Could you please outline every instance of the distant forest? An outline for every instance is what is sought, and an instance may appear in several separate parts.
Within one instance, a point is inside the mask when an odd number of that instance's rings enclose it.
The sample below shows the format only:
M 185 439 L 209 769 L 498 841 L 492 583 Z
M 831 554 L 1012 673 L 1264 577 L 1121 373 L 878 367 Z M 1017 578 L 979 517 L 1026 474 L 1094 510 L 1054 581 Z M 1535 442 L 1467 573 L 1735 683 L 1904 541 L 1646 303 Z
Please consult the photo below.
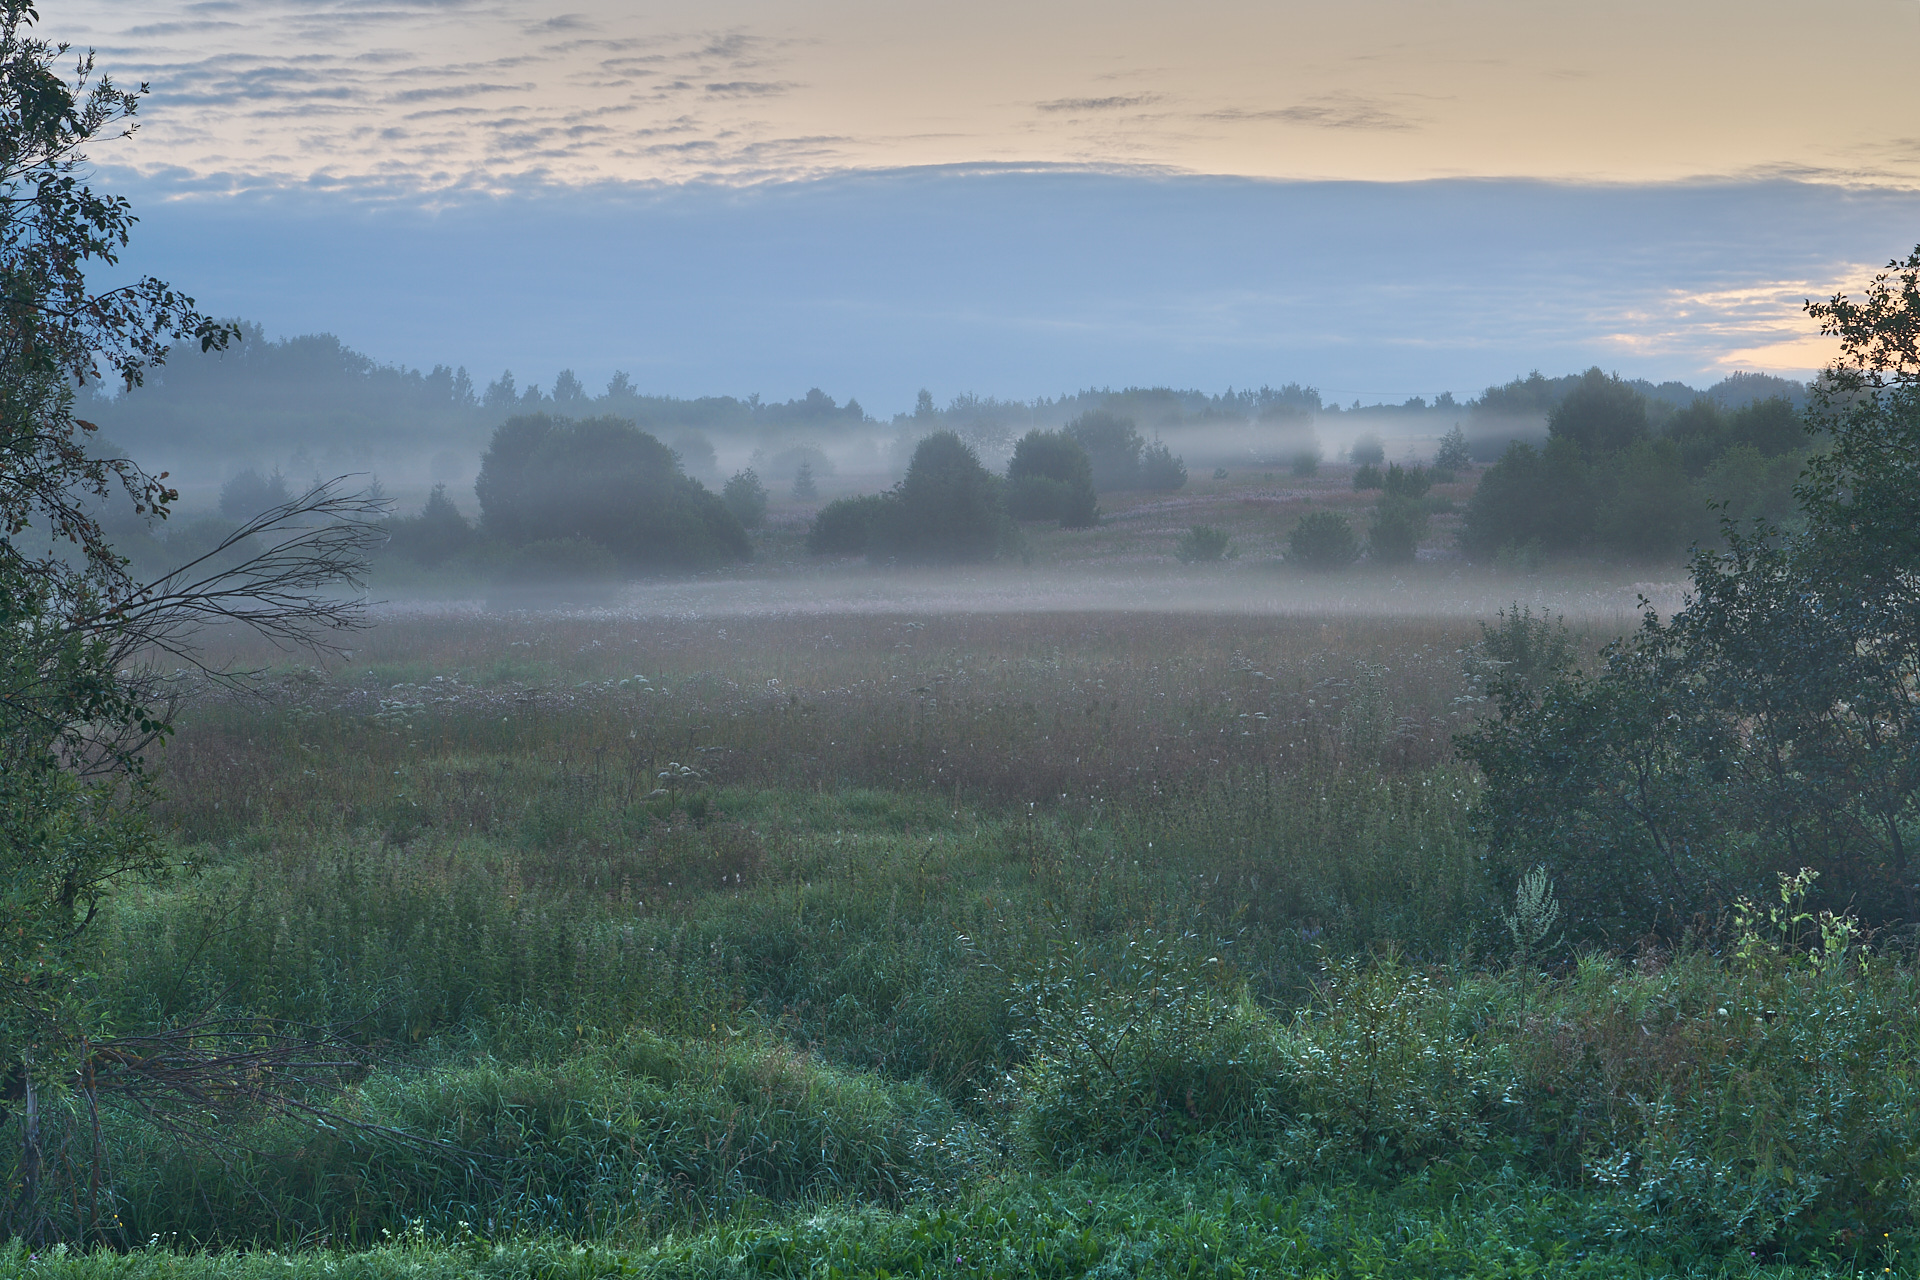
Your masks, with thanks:
M 215 484 L 244 468 L 284 468 L 294 479 L 349 470 L 404 470 L 410 483 L 469 482 L 492 430 L 511 416 L 539 412 L 574 418 L 612 416 L 633 422 L 683 454 L 689 473 L 717 483 L 713 441 L 731 442 L 737 453 L 840 438 L 899 439 L 892 450 L 901 468 L 916 439 L 946 429 L 986 452 L 1006 449 L 1029 429 L 1053 429 L 1090 409 L 1106 409 L 1132 419 L 1145 434 L 1210 424 L 1269 422 L 1280 427 L 1338 415 L 1407 415 L 1424 423 L 1462 423 L 1478 457 L 1497 458 L 1510 438 L 1543 437 L 1545 418 L 1580 380 L 1579 373 L 1550 378 L 1535 372 L 1468 400 L 1412 398 L 1399 405 L 1329 405 L 1316 388 L 1299 384 L 1220 393 L 1164 388 L 1092 388 L 1024 402 L 961 394 L 942 407 L 923 391 L 914 411 L 876 420 L 854 397 L 841 401 L 819 389 L 779 403 L 755 395 L 684 398 L 648 394 L 619 372 L 597 393 L 566 369 L 549 386 L 521 385 L 510 370 L 479 386 L 466 369 L 439 365 L 426 372 L 380 362 L 325 334 L 273 340 L 256 324 L 245 324 L 241 341 L 225 354 L 178 353 L 141 388 L 129 394 L 91 392 L 80 407 L 113 446 L 182 477 Z M 1677 382 L 1630 381 L 1657 416 L 1678 412 L 1704 396 L 1726 410 L 1774 396 L 1804 403 L 1803 384 L 1762 374 L 1737 374 L 1702 390 Z

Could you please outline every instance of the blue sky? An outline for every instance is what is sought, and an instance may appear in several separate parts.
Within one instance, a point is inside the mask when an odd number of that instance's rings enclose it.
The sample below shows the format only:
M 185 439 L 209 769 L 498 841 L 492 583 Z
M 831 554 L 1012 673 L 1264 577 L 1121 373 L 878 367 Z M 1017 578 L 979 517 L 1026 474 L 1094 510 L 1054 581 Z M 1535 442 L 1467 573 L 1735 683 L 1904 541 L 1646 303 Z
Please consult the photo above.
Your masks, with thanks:
M 678 3 L 547 6 L 512 0 L 59 0 L 45 7 L 45 32 L 97 45 L 107 70 L 153 84 L 140 135 L 95 156 L 145 219 L 129 264 L 173 278 L 211 310 L 259 321 L 273 334 L 328 330 L 383 360 L 464 364 L 482 381 L 511 366 L 524 386 L 570 366 L 592 384 L 620 368 L 658 392 L 795 395 L 816 384 L 883 414 L 910 404 L 915 389 L 1025 397 L 1090 385 L 1315 383 L 1344 401 L 1474 390 L 1517 373 L 1601 365 L 1639 376 L 1709 382 L 1738 367 L 1804 374 L 1825 356 L 1798 313 L 1801 299 L 1849 286 L 1920 238 L 1920 91 L 1909 77 L 1861 77 L 1844 92 L 1808 89 L 1809 69 L 1920 36 L 1920 4 L 1887 0 L 1558 6 L 1500 0 L 1149 4 Z

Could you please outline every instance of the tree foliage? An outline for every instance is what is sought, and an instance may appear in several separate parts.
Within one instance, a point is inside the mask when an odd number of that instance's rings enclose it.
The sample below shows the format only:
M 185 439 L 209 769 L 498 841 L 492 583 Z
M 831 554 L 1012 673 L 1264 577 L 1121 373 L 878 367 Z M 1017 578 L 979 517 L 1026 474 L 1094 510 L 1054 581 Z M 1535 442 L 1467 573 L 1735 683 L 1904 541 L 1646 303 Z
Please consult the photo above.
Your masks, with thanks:
M 1084 447 L 1069 432 L 1033 430 L 1017 442 L 1007 472 L 1007 507 L 1014 518 L 1057 520 L 1063 528 L 1088 528 L 1097 523 L 1099 514 L 1091 461 Z
M 91 276 L 116 264 L 134 221 L 126 200 L 90 189 L 83 146 L 114 132 L 127 136 L 140 96 L 94 76 L 91 55 L 79 56 L 71 83 L 53 69 L 69 52 L 34 35 L 38 14 L 26 0 L 0 0 L 0 877 L 0 1067 L 21 1107 L 22 1148 L 12 1226 L 32 1238 L 43 1228 L 38 1100 L 66 1089 L 91 1101 L 115 1088 L 141 1108 L 195 1099 L 202 1115 L 217 1102 L 206 1073 L 107 1069 L 111 1043 L 86 995 L 86 927 L 112 892 L 130 878 L 163 874 L 170 862 L 147 821 L 144 749 L 169 729 L 167 685 L 155 659 L 194 664 L 194 634 L 207 623 L 243 623 L 281 643 L 315 642 L 326 628 L 356 624 L 359 602 L 335 589 L 359 584 L 379 503 L 327 483 L 298 496 L 274 495 L 207 552 L 154 581 L 141 581 L 109 541 L 102 516 L 127 509 L 137 524 L 164 519 L 177 495 L 160 476 L 94 446 L 92 424 L 74 417 L 75 391 L 110 373 L 129 392 L 183 340 L 210 351 L 228 344 L 235 331 L 199 313 L 191 298 L 152 278 L 101 291 Z
M 497 429 L 484 456 L 476 485 L 485 531 L 513 546 L 578 538 L 600 545 L 631 570 L 703 570 L 750 556 L 751 548 L 740 520 L 721 499 L 682 473 L 676 454 L 657 438 L 620 419 L 603 417 L 578 421 L 538 414 L 511 418 Z
M 1920 327 L 1919 251 L 1870 281 L 1863 301 L 1839 296 L 1807 310 L 1843 348 L 1814 394 L 1807 422 L 1830 446 L 1808 463 L 1796 492 L 1804 529 L 1788 535 L 1763 520 L 1724 528 L 1725 550 L 1695 552 L 1689 602 L 1668 621 L 1649 611 L 1637 633 L 1607 648 L 1595 672 L 1492 681 L 1493 713 L 1461 743 L 1488 779 L 1479 821 L 1491 845 L 1514 870 L 1544 862 L 1563 882 L 1586 930 L 1622 940 L 1649 930 L 1672 936 L 1742 892 L 1756 896 L 1772 874 L 1809 867 L 1820 873 L 1821 891 L 1879 924 L 1920 925 L 1913 843 L 1920 816 L 1920 466 L 1920 366 L 1913 340 Z
M 990 560 L 1008 548 L 1014 534 L 1002 503 L 999 481 L 981 465 L 973 450 L 954 433 L 942 430 L 920 440 L 905 476 L 870 529 L 869 554 L 911 563 L 957 563 Z

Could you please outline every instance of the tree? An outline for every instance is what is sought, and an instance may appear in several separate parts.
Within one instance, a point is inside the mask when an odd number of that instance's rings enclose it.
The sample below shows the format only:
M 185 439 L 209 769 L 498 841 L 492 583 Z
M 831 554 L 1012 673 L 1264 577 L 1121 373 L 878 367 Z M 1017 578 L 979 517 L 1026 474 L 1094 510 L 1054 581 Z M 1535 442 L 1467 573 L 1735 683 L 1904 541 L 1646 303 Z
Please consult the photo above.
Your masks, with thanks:
M 1063 528 L 1085 528 L 1097 524 L 1099 515 L 1090 457 L 1077 440 L 1065 431 L 1044 431 L 1035 429 L 1017 441 L 1007 472 L 1007 508 L 1018 519 L 1056 519 Z
M 842 498 L 828 503 L 819 511 L 809 529 L 806 542 L 806 550 L 813 555 L 856 555 L 868 552 L 873 529 L 893 500 L 891 495 L 878 494 Z
M 1425 513 L 1417 499 L 1387 491 L 1377 501 L 1368 543 L 1367 555 L 1370 562 L 1390 565 L 1414 563 L 1419 542 L 1426 532 L 1427 522 Z
M 744 528 L 756 528 L 764 522 L 768 506 L 768 495 L 757 474 L 751 467 L 737 473 L 727 481 L 722 491 L 722 501 Z
M 483 458 L 476 489 L 486 532 L 511 544 L 581 539 L 600 545 L 631 570 L 705 569 L 751 556 L 751 547 L 741 522 L 722 500 L 682 473 L 673 450 L 629 421 L 605 416 L 579 421 L 536 414 L 510 418 L 497 429 Z
M 154 1115 L 198 1095 L 198 1114 L 232 1096 L 203 1049 L 183 1048 L 162 1067 L 150 1055 L 118 1051 L 83 994 L 87 925 L 117 885 L 169 869 L 144 809 L 153 792 L 142 753 L 168 730 L 168 687 L 153 658 L 196 664 L 195 633 L 208 622 L 247 624 L 282 643 L 321 643 L 326 628 L 357 625 L 360 602 L 333 589 L 358 585 L 367 550 L 378 539 L 376 503 L 327 483 L 248 518 L 208 553 L 155 581 L 139 581 L 103 531 L 102 515 L 127 506 L 138 520 L 164 520 L 178 494 L 159 476 L 92 446 L 93 425 L 74 416 L 75 390 L 109 373 L 130 393 L 180 340 L 214 351 L 234 340 L 236 329 L 199 313 L 192 299 L 155 278 L 97 291 L 91 274 L 115 264 L 135 221 L 125 200 L 90 189 L 84 145 L 115 132 L 127 137 L 142 92 L 120 90 L 81 55 L 71 84 L 53 70 L 69 51 L 35 36 L 36 11 L 28 0 L 0 0 L 0 523 L 0 962 L 0 1070 L 20 1107 L 22 1152 L 12 1226 L 32 1239 L 46 1233 L 44 1098 L 118 1096 Z
M 907 563 L 958 563 L 990 560 L 1007 547 L 1012 533 L 995 477 L 985 470 L 970 447 L 951 431 L 938 431 L 919 442 L 905 476 L 870 529 L 868 555 L 894 558 Z
M 1692 596 L 1669 621 L 1649 612 L 1638 632 L 1608 648 L 1594 674 L 1569 673 L 1542 684 L 1495 683 L 1492 715 L 1460 742 L 1488 779 L 1477 820 L 1492 849 L 1513 868 L 1541 864 L 1581 885 L 1579 914 L 1590 931 L 1622 936 L 1651 929 L 1672 935 L 1737 892 L 1755 893 L 1772 873 L 1808 867 L 1820 872 L 1820 891 L 1878 924 L 1920 925 L 1913 833 L 1920 819 L 1920 525 L 1920 255 L 1920 250 L 1871 280 L 1862 301 L 1842 296 L 1806 308 L 1842 349 L 1816 389 L 1806 423 L 1829 447 L 1809 461 L 1796 492 L 1805 531 L 1789 536 L 1763 522 L 1723 525 L 1724 551 L 1697 551 L 1691 561 Z
M 1067 425 L 1065 430 L 1086 452 L 1090 460 L 1095 488 L 1101 492 L 1130 489 L 1138 484 L 1140 459 L 1145 443 L 1136 428 L 1134 420 L 1107 409 L 1094 409 L 1081 414 Z
M 1472 464 L 1471 450 L 1461 427 L 1456 423 L 1441 440 L 1433 461 L 1433 468 L 1438 471 L 1457 473 L 1467 470 Z
M 1164 443 L 1157 441 L 1143 449 L 1139 465 L 1139 483 L 1141 488 L 1151 491 L 1164 492 L 1176 491 L 1186 484 L 1188 476 L 1183 459 L 1173 454 Z
M 1324 571 L 1345 567 L 1359 557 L 1359 545 L 1351 525 L 1344 515 L 1331 511 L 1316 511 L 1304 515 L 1289 535 L 1289 560 L 1310 569 Z
M 419 515 L 390 521 L 388 528 L 388 549 L 394 554 L 428 567 L 438 567 L 470 547 L 474 540 L 474 529 L 447 495 L 445 484 L 435 484 Z
M 811 500 L 819 496 L 811 461 L 803 459 L 796 469 L 792 487 L 793 497 L 805 501 Z
M 1615 453 L 1650 435 L 1646 400 L 1638 391 L 1615 375 L 1610 377 L 1596 367 L 1590 368 L 1548 414 L 1549 437 L 1566 438 L 1590 455 Z

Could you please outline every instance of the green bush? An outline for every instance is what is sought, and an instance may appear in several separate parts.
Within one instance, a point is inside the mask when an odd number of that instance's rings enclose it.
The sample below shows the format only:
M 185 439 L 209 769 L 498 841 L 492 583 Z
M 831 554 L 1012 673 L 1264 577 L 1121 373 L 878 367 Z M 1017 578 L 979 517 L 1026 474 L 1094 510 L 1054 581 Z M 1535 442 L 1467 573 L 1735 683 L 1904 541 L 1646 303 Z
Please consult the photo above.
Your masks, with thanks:
M 1382 475 L 1380 486 L 1390 498 L 1418 499 L 1424 497 L 1430 490 L 1434 481 L 1431 473 L 1417 465 L 1406 467 L 1396 464 L 1389 464 Z
M 917 446 L 906 475 L 870 529 L 869 556 L 894 558 L 907 563 L 960 563 L 990 560 L 1011 545 L 1013 531 L 1004 509 L 998 481 L 982 467 L 972 449 L 950 430 L 927 435 Z
M 1298 450 L 1291 458 L 1289 464 L 1290 474 L 1296 478 L 1311 478 L 1317 474 L 1321 458 L 1319 448 Z
M 1347 518 L 1338 512 L 1316 511 L 1304 515 L 1289 535 L 1289 560 L 1310 569 L 1324 571 L 1340 568 L 1352 563 L 1359 555 L 1358 541 Z
M 1573 550 L 1583 543 L 1591 529 L 1596 506 L 1588 467 L 1577 446 L 1564 439 L 1554 439 L 1542 450 L 1516 440 L 1481 476 L 1466 509 L 1460 535 L 1461 547 L 1475 559 L 1492 559 L 1502 548 L 1536 542 L 1551 551 Z
M 1363 434 L 1354 441 L 1348 451 L 1349 462 L 1354 465 L 1363 467 L 1370 466 L 1377 467 L 1385 462 L 1385 450 L 1379 436 L 1369 432 Z
M 1163 492 L 1177 491 L 1187 483 L 1188 475 L 1183 460 L 1173 454 L 1165 444 L 1157 441 L 1143 449 L 1139 464 L 1139 486 L 1145 490 Z
M 1091 462 L 1085 449 L 1070 433 L 1033 430 L 1017 442 L 1008 467 L 1006 500 L 1009 513 L 1018 519 L 1052 519 L 1067 528 L 1090 528 L 1098 522 L 1098 509 Z
M 1249 1143 L 1278 1133 L 1286 1109 L 1285 1082 L 1279 1071 L 1277 1029 L 1225 975 L 1220 957 L 1197 951 L 1195 941 L 1146 931 L 1128 938 L 1113 956 L 1082 947 L 1066 948 L 1019 989 L 1028 1058 L 1016 1072 L 1015 1131 L 1022 1151 L 1045 1166 L 1061 1167 L 1094 1157 L 1162 1159 L 1188 1139 Z
M 809 528 L 806 543 L 807 552 L 816 555 L 847 555 L 864 554 L 868 551 L 873 529 L 895 499 L 885 493 L 837 499 L 821 508 Z
M 1455 473 L 1467 471 L 1472 465 L 1471 449 L 1461 427 L 1456 423 L 1441 440 L 1435 454 L 1433 465 L 1433 470 Z
M 1382 489 L 1384 485 L 1384 477 L 1380 468 L 1376 465 L 1369 463 L 1357 467 L 1352 478 L 1352 485 L 1356 492 Z
M 1064 432 L 1084 449 L 1089 458 L 1095 487 L 1098 492 L 1132 489 L 1138 487 L 1141 457 L 1145 444 L 1136 427 L 1134 420 L 1107 409 L 1094 409 L 1080 415 L 1064 427 Z
M 1194 525 L 1183 536 L 1175 552 L 1177 558 L 1184 563 L 1220 560 L 1227 552 L 1229 537 L 1226 531 L 1208 525 Z
M 428 567 L 438 567 L 471 548 L 475 542 L 474 529 L 446 495 L 444 484 L 435 484 L 419 516 L 397 518 L 388 524 L 388 553 Z
M 1371 562 L 1382 564 L 1405 564 L 1414 562 L 1418 545 L 1426 530 L 1427 516 L 1418 501 L 1411 498 L 1385 494 L 1377 501 L 1366 554 Z
M 757 474 L 751 467 L 734 474 L 723 486 L 721 497 L 726 507 L 744 528 L 756 528 L 764 523 L 769 501 L 769 496 Z
M 494 432 L 476 484 L 485 532 L 508 545 L 574 540 L 598 543 L 630 569 L 702 569 L 749 557 L 751 548 L 739 518 L 716 496 L 682 473 L 674 451 L 627 420 L 606 417 L 577 421 L 540 414 L 510 418 Z

